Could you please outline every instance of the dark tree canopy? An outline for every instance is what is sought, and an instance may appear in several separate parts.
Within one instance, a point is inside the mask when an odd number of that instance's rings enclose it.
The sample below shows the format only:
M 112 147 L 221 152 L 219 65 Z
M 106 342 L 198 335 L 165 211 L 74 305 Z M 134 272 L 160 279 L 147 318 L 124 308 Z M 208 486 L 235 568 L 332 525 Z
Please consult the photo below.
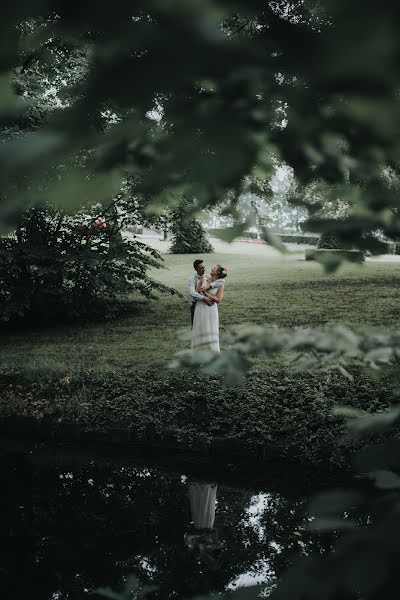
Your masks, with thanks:
M 373 1 L 269 2 L 241 0 L 180 3 L 162 3 L 149 0 L 133 4 L 120 0 L 113 4 L 112 17 L 109 4 L 75 6 L 65 2 L 36 0 L 7 6 L 7 16 L 2 20 L 0 56 L 2 102 L 0 107 L 4 141 L 0 153 L 2 195 L 1 221 L 13 222 L 16 208 L 50 195 L 63 206 L 77 205 L 83 199 L 109 200 L 120 188 L 127 174 L 135 176 L 135 193 L 149 195 L 153 209 L 170 202 L 172 195 L 186 193 L 197 200 L 197 208 L 215 205 L 229 197 L 234 206 L 245 177 L 252 174 L 266 178 L 271 174 L 273 156 L 289 164 L 303 183 L 318 178 L 341 185 L 341 196 L 351 204 L 350 224 L 355 237 L 367 226 L 378 227 L 393 237 L 399 232 L 397 191 L 382 177 L 382 169 L 389 168 L 397 174 L 399 162 L 398 126 L 399 41 L 396 28 L 400 7 L 391 0 L 384 7 Z M 148 117 L 151 110 L 157 111 L 160 122 Z

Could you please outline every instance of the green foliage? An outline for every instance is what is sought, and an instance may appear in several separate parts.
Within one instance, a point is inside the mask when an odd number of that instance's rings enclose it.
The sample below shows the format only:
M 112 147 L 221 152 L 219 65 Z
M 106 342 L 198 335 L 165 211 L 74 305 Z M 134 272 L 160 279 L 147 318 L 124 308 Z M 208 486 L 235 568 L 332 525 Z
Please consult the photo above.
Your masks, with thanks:
M 325 268 L 326 272 L 330 273 L 335 271 L 344 258 L 349 262 L 360 263 L 365 262 L 365 255 L 361 250 L 338 249 L 316 248 L 318 249 L 306 249 L 305 254 L 305 261 L 315 260 L 321 263 Z
M 337 233 L 325 231 L 320 236 L 317 245 L 317 249 L 345 249 L 345 245 L 343 241 Z
M 213 248 L 206 236 L 203 226 L 197 219 L 188 217 L 181 209 L 174 209 L 171 213 L 170 228 L 172 239 L 172 244 L 169 252 L 176 254 L 205 254 L 213 252 Z
M 30 379 L 20 373 L 20 383 L 16 383 L 13 373 L 1 375 L 0 412 L 2 416 L 30 416 L 54 425 L 60 423 L 74 425 L 86 430 L 111 433 L 116 428 L 129 432 L 133 440 L 151 444 L 179 448 L 223 451 L 228 453 L 233 449 L 239 453 L 250 453 L 281 460 L 286 459 L 336 469 L 340 467 L 348 469 L 350 459 L 359 447 L 365 445 L 365 440 L 341 440 L 345 428 L 343 415 L 332 415 L 332 409 L 340 398 L 342 403 L 364 412 L 369 418 L 371 413 L 388 408 L 397 402 L 389 378 L 377 380 L 356 369 L 351 370 L 352 382 L 338 372 L 325 373 L 322 380 L 319 373 L 295 374 L 282 369 L 273 369 L 253 373 L 240 385 L 226 389 L 217 378 L 195 374 L 185 378 L 181 372 L 171 373 L 149 369 L 120 374 L 113 372 L 103 375 L 94 370 L 56 376 L 38 374 Z
M 109 600 L 143 600 L 147 596 L 157 589 L 155 586 L 142 586 L 135 576 L 129 576 L 125 582 L 122 591 L 119 593 L 113 591 L 110 587 L 94 589 L 94 594 Z
M 319 237 L 314 235 L 300 234 L 285 234 L 278 233 L 279 237 L 283 243 L 292 243 L 312 245 L 314 246 L 318 244 Z
M 332 0 L 316 3 L 253 3 L 237 0 L 232 6 L 218 0 L 182 6 L 145 0 L 135 7 L 122 0 L 113 20 L 108 19 L 104 8 L 90 16 L 49 3 L 33 2 L 9 8 L 2 26 L 2 119 L 4 138 L 0 155 L 3 221 L 15 220 L 15 208 L 37 199 L 38 180 L 45 169 L 60 171 L 85 149 L 89 152 L 91 175 L 104 180 L 133 174 L 135 194 L 148 195 L 154 208 L 174 204 L 173 195 L 184 192 L 197 199 L 198 208 L 215 206 L 228 198 L 234 209 L 246 176 L 266 181 L 273 172 L 277 157 L 294 170 L 297 180 L 303 185 L 316 180 L 337 186 L 333 194 L 349 207 L 345 223 L 353 238 L 359 238 L 364 227 L 381 230 L 390 238 L 398 235 L 398 194 L 395 183 L 399 159 L 397 139 L 398 113 L 396 99 L 398 77 L 395 67 L 399 40 L 393 30 L 399 11 L 393 2 L 384 10 L 371 0 L 360 19 L 358 3 L 337 3 Z M 63 196 L 65 206 L 80 196 L 79 189 L 86 181 L 80 180 L 76 193 Z M 26 115 L 37 107 L 46 113 L 32 120 Z M 151 109 L 157 110 L 160 122 L 148 116 Z M 313 224 L 318 228 L 324 225 L 320 213 Z
M 177 367 L 196 368 L 200 366 L 207 372 L 221 376 L 227 385 L 234 385 L 241 381 L 251 366 L 247 356 L 263 355 L 272 356 L 285 352 L 294 353 L 296 369 L 300 372 L 319 367 L 337 369 L 344 373 L 346 364 L 355 364 L 374 369 L 391 366 L 400 362 L 400 331 L 372 333 L 355 332 L 342 326 L 320 329 L 306 329 L 298 327 L 292 329 L 273 326 L 254 326 L 239 327 L 225 335 L 222 341 L 227 350 L 219 355 L 207 350 L 197 354 L 187 351 L 177 354 L 172 366 Z
M 99 4 L 93 12 L 78 5 L 34 1 L 8 4 L 0 25 L 1 100 L 0 115 L 3 136 L 0 153 L 1 221 L 10 225 L 27 202 L 40 200 L 48 182 L 42 182 L 44 170 L 59 184 L 53 195 L 67 206 L 87 195 L 87 176 L 67 178 L 66 172 L 76 167 L 76 158 L 87 148 L 89 178 L 97 192 L 109 189 L 127 173 L 135 173 L 135 191 L 148 196 L 156 208 L 172 202 L 174 192 L 197 198 L 198 208 L 215 205 L 229 197 L 234 208 L 247 175 L 268 179 L 273 169 L 273 153 L 294 169 L 298 180 L 305 183 L 318 179 L 332 186 L 330 194 L 348 206 L 347 214 L 340 224 L 341 237 L 364 250 L 379 251 L 383 246 L 363 232 L 379 230 L 389 239 L 397 239 L 400 229 L 398 188 L 384 176 L 385 169 L 397 173 L 400 160 L 398 93 L 399 36 L 395 25 L 400 17 L 399 4 L 391 0 L 383 5 L 372 0 L 349 2 L 263 3 L 238 0 L 231 4 L 216 0 L 188 3 L 141 2 L 135 6 L 124 0 L 117 3 L 111 20 L 108 4 Z M 327 564 L 297 572 L 294 585 L 281 592 L 281 597 L 388 598 L 397 585 L 397 519 L 391 499 L 385 498 L 366 537 L 352 537 Z M 397 360 L 398 339 L 364 339 L 361 347 L 353 338 L 341 339 L 348 351 L 332 342 L 332 331 L 306 335 L 283 331 L 283 346 L 288 333 L 300 350 L 311 353 L 311 363 L 330 362 L 342 368 L 353 350 L 362 363 L 368 355 L 372 364 Z M 77 76 L 63 95 L 67 102 L 30 115 L 23 90 L 30 87 L 23 77 L 29 75 L 32 93 L 27 96 L 31 104 L 41 98 L 43 89 L 34 85 L 43 81 L 59 90 L 65 62 L 59 51 L 69 43 L 78 49 Z M 271 353 L 271 340 L 279 350 L 282 346 L 281 332 L 274 336 L 256 335 L 231 341 L 243 344 L 219 362 L 232 373 L 246 365 L 245 352 Z M 308 231 L 339 230 L 336 223 L 326 218 L 317 210 L 306 226 Z M 159 108 L 161 124 L 148 118 L 148 110 Z M 18 299 L 18 311 L 25 310 L 21 293 L 7 280 Z M 45 262 L 43 274 L 34 277 L 36 283 L 49 278 L 49 265 Z M 5 248 L 13 255 L 16 242 L 5 240 Z M 24 257 L 21 277 L 26 277 L 28 259 Z M 327 264 L 332 269 L 340 265 L 338 260 Z M 58 295 L 58 280 L 51 293 Z M 23 284 L 30 294 L 29 280 Z M 18 87 L 13 85 L 18 72 Z
M 398 242 L 385 242 L 385 252 L 388 254 L 400 254 L 400 243 Z
M 131 241 L 122 238 L 117 222 L 110 220 L 107 224 L 99 217 L 82 222 L 79 217 L 76 221 L 46 208 L 35 208 L 24 213 L 16 233 L 0 240 L 0 320 L 8 321 L 26 317 L 37 319 L 63 319 L 94 316 L 97 312 L 112 314 L 113 307 L 109 301 L 136 292 L 152 298 L 156 290 L 173 291 L 148 276 L 147 271 L 150 267 L 161 268 L 160 256 L 156 251 L 135 240 Z
M 239 232 L 239 233 L 238 237 L 248 239 L 258 239 L 258 236 L 257 232 L 251 231 L 242 231 L 244 232 Z M 222 229 L 209 229 L 208 231 L 209 235 L 219 237 L 223 240 L 223 234 L 224 230 Z M 231 241 L 233 240 L 228 240 Z
M 245 231 L 239 236 L 247 239 L 253 239 L 253 240 L 258 238 L 258 236 L 256 232 L 252 231 Z

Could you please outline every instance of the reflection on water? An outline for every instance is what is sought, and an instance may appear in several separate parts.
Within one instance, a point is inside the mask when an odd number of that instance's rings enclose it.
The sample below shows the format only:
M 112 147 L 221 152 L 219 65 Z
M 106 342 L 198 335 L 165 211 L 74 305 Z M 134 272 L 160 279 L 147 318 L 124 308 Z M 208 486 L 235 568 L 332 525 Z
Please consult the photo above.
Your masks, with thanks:
M 266 583 L 271 587 L 279 574 L 300 554 L 316 550 L 320 552 L 330 543 L 325 539 L 307 537 L 301 532 L 306 520 L 307 497 L 288 489 L 282 491 L 276 481 L 267 479 L 253 490 L 250 483 L 237 485 L 221 477 L 221 481 L 209 481 L 184 473 L 151 466 L 94 461 L 79 464 L 75 461 L 61 463 L 50 455 L 44 460 L 30 453 L 12 453 L 3 451 L 0 455 L 1 480 L 7 493 L 1 512 L 1 538 L 6 554 L 0 565 L 2 596 L 16 600 L 72 600 L 86 598 L 97 587 L 108 586 L 119 590 L 124 578 L 133 572 L 143 585 L 155 585 L 159 589 L 150 598 L 189 598 L 210 592 L 217 592 L 257 583 Z
M 189 484 L 188 489 L 192 530 L 185 535 L 185 541 L 190 551 L 195 554 L 199 565 L 203 563 L 210 569 L 221 570 L 221 561 L 218 559 L 224 546 L 220 543 L 218 531 L 214 526 L 217 498 L 217 484 L 196 481 Z

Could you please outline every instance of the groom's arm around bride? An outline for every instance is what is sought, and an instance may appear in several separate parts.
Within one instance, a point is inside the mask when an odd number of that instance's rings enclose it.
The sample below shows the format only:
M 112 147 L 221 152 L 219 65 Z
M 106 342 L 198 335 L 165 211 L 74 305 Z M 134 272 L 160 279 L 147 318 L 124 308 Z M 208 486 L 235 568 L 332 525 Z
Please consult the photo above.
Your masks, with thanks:
M 202 294 L 196 291 L 197 275 L 192 275 L 194 276 L 189 277 L 188 281 L 189 287 L 189 295 L 192 301 L 191 308 L 191 321 L 193 326 L 194 313 L 196 305 L 198 301 L 204 302 L 211 306 L 213 302 Z

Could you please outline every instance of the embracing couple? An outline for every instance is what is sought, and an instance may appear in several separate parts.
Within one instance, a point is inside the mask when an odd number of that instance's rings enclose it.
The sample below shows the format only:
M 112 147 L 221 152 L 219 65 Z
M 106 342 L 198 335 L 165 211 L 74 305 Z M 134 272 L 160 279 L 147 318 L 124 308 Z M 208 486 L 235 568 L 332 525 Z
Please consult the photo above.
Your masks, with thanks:
M 189 292 L 192 302 L 191 308 L 192 330 L 192 349 L 210 349 L 216 352 L 220 352 L 219 337 L 219 323 L 218 306 L 221 302 L 223 297 L 225 279 L 227 275 L 227 268 L 218 264 L 213 267 L 208 275 L 206 272 L 206 267 L 202 259 L 196 259 L 193 264 L 196 274 L 189 278 Z

